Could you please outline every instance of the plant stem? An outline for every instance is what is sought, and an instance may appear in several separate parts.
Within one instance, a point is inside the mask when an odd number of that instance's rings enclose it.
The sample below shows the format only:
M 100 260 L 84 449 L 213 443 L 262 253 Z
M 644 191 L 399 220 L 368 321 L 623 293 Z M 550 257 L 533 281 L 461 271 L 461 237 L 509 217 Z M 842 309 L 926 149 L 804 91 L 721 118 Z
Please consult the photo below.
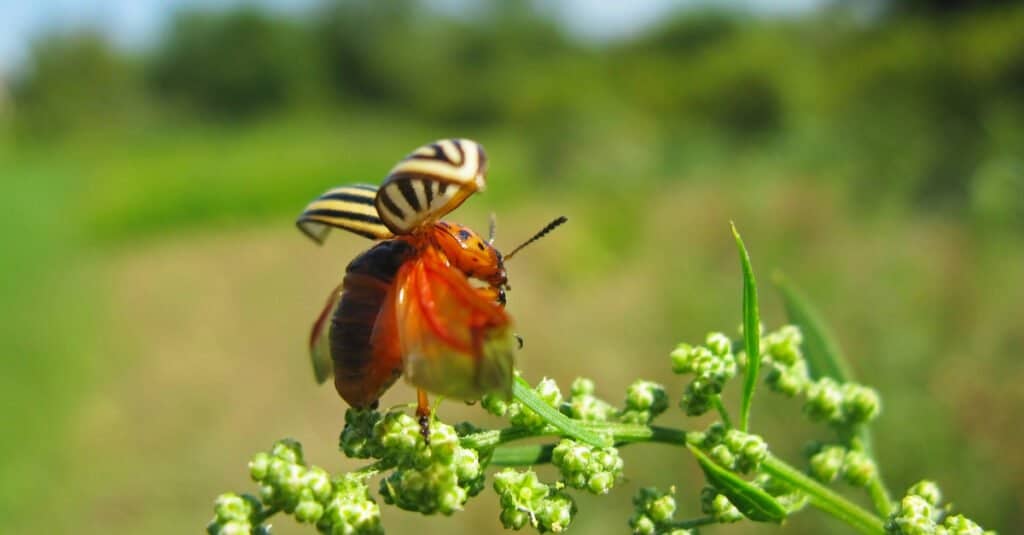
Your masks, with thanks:
M 806 493 L 812 505 L 853 527 L 862 533 L 868 534 L 881 535 L 885 533 L 882 520 L 859 506 L 853 503 L 776 457 L 770 455 L 761 463 L 761 471 L 785 483 L 791 487 Z
M 257 525 L 262 523 L 280 511 L 280 508 L 276 506 L 272 506 L 261 510 L 259 514 L 255 515 L 253 519 Z
M 876 471 L 876 476 L 869 481 L 867 491 L 873 503 L 876 510 L 881 516 L 886 517 L 892 512 L 892 500 L 888 490 L 885 486 L 880 473 Z M 871 446 L 871 437 L 869 429 L 865 426 L 860 426 L 856 434 L 849 441 L 849 446 L 853 449 L 864 452 L 877 466 L 878 463 L 873 454 Z
M 696 528 L 701 526 L 714 524 L 718 522 L 712 516 L 705 516 L 698 518 L 680 521 L 672 523 L 672 527 L 680 529 L 689 529 Z
M 724 425 L 729 429 L 732 429 L 734 427 L 732 423 L 731 419 L 726 408 L 723 403 L 720 394 L 715 394 L 712 398 L 713 404 L 720 416 Z

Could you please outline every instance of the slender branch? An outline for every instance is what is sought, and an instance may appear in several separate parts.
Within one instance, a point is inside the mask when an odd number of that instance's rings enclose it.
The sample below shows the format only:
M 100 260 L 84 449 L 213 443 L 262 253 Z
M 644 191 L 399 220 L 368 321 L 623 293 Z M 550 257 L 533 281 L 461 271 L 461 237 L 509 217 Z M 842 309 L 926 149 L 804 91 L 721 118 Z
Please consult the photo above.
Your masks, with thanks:
M 259 513 L 254 515 L 253 519 L 254 523 L 258 525 L 262 523 L 279 512 L 280 512 L 281 508 L 277 506 L 271 506 L 261 510 Z
M 715 408 L 719 414 L 721 418 L 723 423 L 728 429 L 732 429 L 734 427 L 731 420 L 730 416 L 719 394 L 715 394 L 717 395 L 712 396 L 712 401 Z
M 672 527 L 679 529 L 690 529 L 713 524 L 719 522 L 713 517 L 707 516 L 680 521 L 672 523 Z
M 867 487 L 867 491 L 873 503 L 876 510 L 881 516 L 886 517 L 891 513 L 893 506 L 891 496 L 882 479 L 880 471 L 876 471 L 875 477 L 870 480 Z M 869 429 L 865 426 L 860 426 L 856 435 L 849 440 L 849 446 L 853 449 L 863 452 L 877 465 L 879 465 L 873 454 L 871 446 L 871 438 Z
M 812 505 L 821 510 L 852 526 L 862 533 L 874 535 L 884 534 L 883 523 L 881 519 L 816 481 L 776 457 L 769 455 L 761 465 L 761 470 L 795 489 L 807 494 Z M 518 428 L 508 428 L 503 430 L 483 431 L 461 438 L 461 444 L 465 447 L 480 449 L 495 448 L 490 462 L 497 466 L 523 466 L 550 462 L 553 444 L 541 444 L 498 447 L 505 443 L 526 438 L 549 436 L 558 436 L 558 431 L 550 428 L 534 431 Z M 622 445 L 640 442 L 651 442 L 685 446 L 687 434 L 685 430 L 655 426 L 599 422 L 582 422 L 582 426 L 611 435 L 616 443 Z

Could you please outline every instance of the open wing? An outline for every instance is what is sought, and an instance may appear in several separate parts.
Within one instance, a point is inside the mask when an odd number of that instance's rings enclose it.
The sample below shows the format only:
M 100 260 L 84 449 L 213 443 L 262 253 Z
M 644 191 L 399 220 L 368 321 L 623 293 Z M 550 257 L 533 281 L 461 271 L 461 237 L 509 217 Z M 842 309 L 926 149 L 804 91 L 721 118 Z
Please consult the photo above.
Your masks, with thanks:
M 370 185 L 357 184 L 332 188 L 311 202 L 298 217 L 296 224 L 300 231 L 319 244 L 322 244 L 331 228 L 340 228 L 370 239 L 386 239 L 394 236 L 381 220 L 374 203 L 377 192 L 377 187 Z
M 331 314 L 336 307 L 342 295 L 342 285 L 338 285 L 330 294 L 323 309 L 312 326 L 309 342 L 309 348 L 314 375 L 318 384 L 322 384 L 333 373 L 333 362 L 330 350 L 328 334 Z
M 396 235 L 409 234 L 429 223 L 437 220 L 457 207 L 471 194 L 484 189 L 487 164 L 487 158 L 482 146 L 468 139 L 445 139 L 419 147 L 396 165 L 389 173 L 376 196 L 375 204 L 382 223 Z
M 403 266 L 396 278 L 396 295 L 394 299 L 396 326 L 403 356 L 405 377 L 412 385 L 436 394 L 459 399 L 477 399 L 487 392 L 499 392 L 511 396 L 514 354 L 516 345 L 509 318 L 502 307 L 473 288 L 465 277 L 429 251 Z

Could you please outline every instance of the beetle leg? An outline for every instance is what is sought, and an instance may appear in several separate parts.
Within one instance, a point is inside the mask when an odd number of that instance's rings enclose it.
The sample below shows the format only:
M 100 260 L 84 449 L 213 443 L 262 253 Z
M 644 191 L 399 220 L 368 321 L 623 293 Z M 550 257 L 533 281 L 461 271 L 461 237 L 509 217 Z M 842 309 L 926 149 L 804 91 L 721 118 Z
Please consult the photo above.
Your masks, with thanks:
M 420 389 L 417 390 L 418 399 L 418 403 L 416 412 L 420 426 L 420 432 L 424 439 L 427 446 L 429 446 L 430 442 L 429 434 L 430 430 L 430 409 L 427 391 Z

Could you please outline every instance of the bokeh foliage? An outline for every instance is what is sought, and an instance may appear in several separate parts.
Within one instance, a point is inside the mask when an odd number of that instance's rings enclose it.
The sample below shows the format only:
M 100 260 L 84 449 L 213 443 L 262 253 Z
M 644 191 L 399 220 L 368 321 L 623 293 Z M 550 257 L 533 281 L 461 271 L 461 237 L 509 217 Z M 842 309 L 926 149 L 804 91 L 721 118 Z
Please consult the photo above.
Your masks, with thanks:
M 796 17 L 772 18 L 725 10 L 680 12 L 635 35 L 597 44 L 579 39 L 530 2 L 468 2 L 464 13 L 439 12 L 420 2 L 327 1 L 307 13 L 284 15 L 249 7 L 179 12 L 152 46 L 139 50 L 118 49 L 104 33 L 87 29 L 41 35 L 0 98 L 0 177 L 8 188 L 0 215 L 5 261 L 0 265 L 4 403 L 20 433 L 0 451 L 0 515 L 22 530 L 40 530 L 34 516 L 56 504 L 69 512 L 52 530 L 71 530 L 79 517 L 110 525 L 110 531 L 180 532 L 206 521 L 209 497 L 244 477 L 222 467 L 275 438 L 309 431 L 328 453 L 342 413 L 328 390 L 312 391 L 300 345 L 308 322 L 346 261 L 366 244 L 346 237 L 317 252 L 290 230 L 291 218 L 311 198 L 334 183 L 378 181 L 398 156 L 430 139 L 460 134 L 484 142 L 492 157 L 489 190 L 455 215 L 480 227 L 488 209 L 499 212 L 499 243 L 510 243 L 559 212 L 573 222 L 513 266 L 512 309 L 529 344 L 522 363 L 529 376 L 548 374 L 567 384 L 576 373 L 625 382 L 621 362 L 638 363 L 644 377 L 675 384 L 656 364 L 676 342 L 739 321 L 735 264 L 726 222 L 735 218 L 760 266 L 782 268 L 821 303 L 864 382 L 878 387 L 888 403 L 878 429 L 879 454 L 897 486 L 932 476 L 984 525 L 1011 532 L 1023 519 L 1024 456 L 1006 449 L 1024 439 L 1014 416 L 1024 408 L 1021 390 L 1024 329 L 1015 306 L 1024 296 L 1019 275 L 1024 267 L 1024 9 L 1009 2 L 875 2 L 868 9 L 835 2 Z M 292 400 L 271 419 L 279 435 L 255 434 L 258 422 L 223 423 L 244 416 L 216 409 L 226 400 L 245 404 L 252 384 L 274 387 L 260 396 Z M 578 530 L 625 525 L 630 489 L 620 509 L 586 501 L 580 508 L 609 510 Z M 63 475 L 73 499 L 56 497 L 47 482 Z M 153 468 L 149 484 L 132 476 L 178 451 L 175 460 Z M 812 532 L 829 528 L 803 520 L 793 528 Z M 496 519 L 485 518 L 465 528 L 495 529 Z M 766 322 L 780 308 L 766 292 Z M 183 411 L 208 416 L 180 422 L 172 416 Z M 665 460 L 677 473 L 687 473 L 682 460 Z M 295 423 L 295 411 L 323 411 Z

